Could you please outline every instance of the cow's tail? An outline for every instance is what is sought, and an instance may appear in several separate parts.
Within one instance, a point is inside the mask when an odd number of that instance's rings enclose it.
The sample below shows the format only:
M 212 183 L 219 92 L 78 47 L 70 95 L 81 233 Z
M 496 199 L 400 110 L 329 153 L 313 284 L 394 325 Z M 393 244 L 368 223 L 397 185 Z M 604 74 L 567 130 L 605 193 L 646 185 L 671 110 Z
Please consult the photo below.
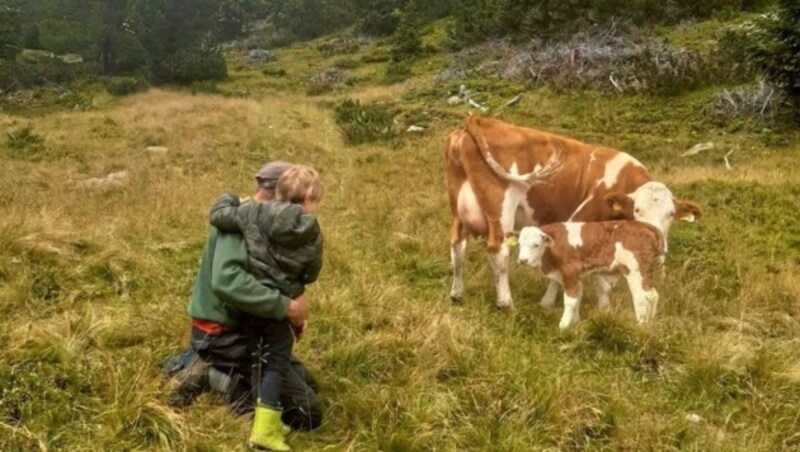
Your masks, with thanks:
M 471 115 L 466 118 L 465 123 L 464 130 L 472 137 L 485 161 L 496 174 L 507 181 L 530 185 L 544 182 L 557 172 L 562 164 L 560 152 L 554 151 L 544 166 L 538 165 L 534 170 L 529 173 L 523 174 L 515 174 L 508 171 L 496 160 L 492 154 L 482 128 L 478 123 L 479 117 Z

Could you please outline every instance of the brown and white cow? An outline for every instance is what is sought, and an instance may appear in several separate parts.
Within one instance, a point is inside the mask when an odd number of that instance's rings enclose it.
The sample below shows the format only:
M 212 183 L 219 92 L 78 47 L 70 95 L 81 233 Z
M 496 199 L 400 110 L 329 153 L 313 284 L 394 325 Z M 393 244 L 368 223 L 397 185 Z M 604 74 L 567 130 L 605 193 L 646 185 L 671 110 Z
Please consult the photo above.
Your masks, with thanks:
M 657 313 L 658 293 L 653 286 L 653 272 L 663 264 L 666 251 L 662 233 L 652 225 L 637 221 L 584 222 L 555 223 L 537 227 L 524 227 L 519 233 L 519 263 L 539 268 L 549 279 L 564 288 L 564 310 L 559 326 L 562 330 L 579 320 L 579 308 L 582 295 L 582 276 L 592 273 L 600 274 L 607 278 L 625 277 L 633 299 L 636 317 L 640 324 L 649 320 Z M 608 292 L 597 295 L 604 300 L 601 309 L 607 305 Z
M 528 128 L 520 127 L 495 119 L 467 116 L 464 125 L 448 135 L 445 152 L 446 179 L 452 216 L 451 237 L 451 255 L 453 270 L 451 298 L 459 301 L 463 296 L 462 268 L 464 261 L 467 236 L 473 235 L 486 237 L 496 290 L 498 308 L 511 308 L 512 300 L 508 282 L 509 247 L 505 242 L 506 235 L 525 226 L 567 221 L 592 222 L 619 219 L 638 220 L 652 224 L 666 236 L 674 217 L 693 221 L 701 212 L 695 203 L 676 200 L 664 184 L 652 180 L 644 166 L 630 155 L 610 148 L 588 144 L 569 138 Z M 558 285 L 552 282 L 540 304 L 551 307 L 557 295 Z M 595 283 L 601 291 L 607 292 L 611 282 L 599 277 Z

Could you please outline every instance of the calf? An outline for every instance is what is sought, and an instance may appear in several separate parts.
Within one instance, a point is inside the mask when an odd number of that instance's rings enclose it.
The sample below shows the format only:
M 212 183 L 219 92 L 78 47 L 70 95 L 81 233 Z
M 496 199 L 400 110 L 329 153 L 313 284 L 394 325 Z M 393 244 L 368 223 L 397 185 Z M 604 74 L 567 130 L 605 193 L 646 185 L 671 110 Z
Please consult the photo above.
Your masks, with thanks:
M 519 263 L 539 268 L 552 281 L 559 283 L 564 288 L 564 310 L 559 326 L 563 330 L 579 319 L 579 307 L 582 294 L 581 276 L 591 273 L 597 273 L 597 286 L 598 305 L 602 308 L 608 307 L 608 293 L 619 273 L 626 278 L 633 300 L 636 317 L 639 322 L 649 321 L 656 314 L 658 294 L 652 284 L 653 271 L 663 263 L 665 254 L 665 243 L 661 231 L 648 223 L 632 221 L 581 222 L 552 223 L 541 227 L 524 227 L 519 234 Z

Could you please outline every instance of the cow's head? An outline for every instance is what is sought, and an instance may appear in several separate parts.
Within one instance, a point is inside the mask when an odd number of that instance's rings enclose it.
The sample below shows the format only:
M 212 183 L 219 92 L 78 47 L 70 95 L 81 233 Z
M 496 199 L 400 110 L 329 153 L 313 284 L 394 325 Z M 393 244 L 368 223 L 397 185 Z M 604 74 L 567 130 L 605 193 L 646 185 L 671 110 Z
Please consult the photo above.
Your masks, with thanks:
M 541 265 L 541 260 L 546 248 L 553 245 L 553 239 L 538 228 L 531 226 L 523 228 L 520 232 L 518 240 L 519 250 L 518 263 L 537 267 Z
M 676 219 L 692 222 L 701 216 L 701 209 L 696 203 L 675 199 L 669 189 L 661 182 L 651 181 L 642 185 L 631 194 L 615 193 L 607 195 L 605 199 L 614 213 L 614 217 L 618 219 L 631 219 L 651 224 L 660 230 L 666 238 L 672 222 Z

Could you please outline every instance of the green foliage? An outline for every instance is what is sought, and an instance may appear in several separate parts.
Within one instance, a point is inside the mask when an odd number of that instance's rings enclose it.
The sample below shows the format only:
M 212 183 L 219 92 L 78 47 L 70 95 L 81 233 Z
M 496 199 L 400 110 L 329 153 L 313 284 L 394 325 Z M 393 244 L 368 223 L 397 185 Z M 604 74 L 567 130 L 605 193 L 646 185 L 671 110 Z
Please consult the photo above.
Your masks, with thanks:
M 42 47 L 40 38 L 40 34 L 38 26 L 34 24 L 26 29 L 23 40 L 25 48 L 32 49 L 41 49 Z
M 800 122 L 800 3 L 792 0 L 778 0 L 778 15 L 768 16 L 761 22 L 763 30 L 758 36 L 758 40 L 753 53 L 757 64 L 764 72 L 767 78 L 775 85 L 784 92 L 792 107 L 796 121 Z
M 4 4 L 0 5 L 0 60 L 5 59 L 12 60 L 19 51 L 18 42 L 19 25 L 18 18 L 20 10 L 13 5 Z
M 78 65 L 68 65 L 58 58 L 47 57 L 41 58 L 34 62 L 8 61 L 0 60 L 0 87 L 5 89 L 12 88 L 22 88 L 45 84 L 65 84 L 73 81 L 77 74 L 83 69 Z
M 106 81 L 105 86 L 107 91 L 111 94 L 117 96 L 123 96 L 132 94 L 146 90 L 148 86 L 146 82 L 140 78 L 127 76 L 129 77 L 113 77 Z
M 381 102 L 376 102 L 363 104 L 357 100 L 347 99 L 336 105 L 334 113 L 336 122 L 340 129 L 346 144 L 357 144 L 387 140 L 396 136 L 393 127 L 393 119 L 395 115 L 395 110 L 391 105 Z
M 687 19 L 702 19 L 718 13 L 756 9 L 767 4 L 767 0 L 713 0 L 705 2 L 697 2 L 693 0 L 679 0 L 668 2 L 657 0 L 638 0 L 630 2 L 621 2 L 614 0 L 546 0 L 542 1 L 522 0 L 455 0 L 452 9 L 454 22 L 449 32 L 452 46 L 458 48 L 492 38 L 507 37 L 517 41 L 551 38 L 563 39 L 594 24 L 622 19 L 641 25 L 675 23 Z
M 357 40 L 349 37 L 337 37 L 335 38 L 331 38 L 317 44 L 317 50 L 325 57 L 342 54 L 351 54 L 359 51 L 360 45 Z
M 403 5 L 401 0 L 373 0 L 370 5 L 367 12 L 359 22 L 357 27 L 361 32 L 371 36 L 388 36 L 394 33 L 398 25 L 398 17 L 394 12 Z
M 286 70 L 282 68 L 279 68 L 267 67 L 262 70 L 262 74 L 266 76 L 275 77 L 284 77 L 288 74 Z
M 405 5 L 399 16 L 399 22 L 396 30 L 391 39 L 392 43 L 390 51 L 392 57 L 392 61 L 399 62 L 418 56 L 422 51 L 422 47 L 419 26 L 419 20 L 417 16 L 416 4 L 416 0 L 407 0 Z
M 383 79 L 385 83 L 390 84 L 398 83 L 409 79 L 412 75 L 412 71 L 409 64 L 400 62 L 391 62 L 387 67 Z

